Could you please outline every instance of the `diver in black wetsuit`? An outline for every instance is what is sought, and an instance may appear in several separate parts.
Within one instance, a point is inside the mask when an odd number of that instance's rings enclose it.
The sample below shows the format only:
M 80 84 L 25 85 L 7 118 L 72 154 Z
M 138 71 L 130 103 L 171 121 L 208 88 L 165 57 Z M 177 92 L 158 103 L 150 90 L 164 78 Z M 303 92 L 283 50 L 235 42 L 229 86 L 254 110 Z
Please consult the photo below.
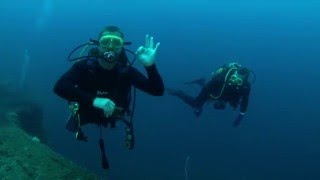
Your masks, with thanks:
M 106 126 L 109 124 L 114 128 L 116 120 L 123 120 L 124 115 L 132 110 L 129 109 L 131 96 L 131 90 L 132 86 L 154 96 L 162 96 L 164 92 L 164 86 L 163 81 L 158 72 L 155 62 L 156 53 L 160 43 L 154 44 L 153 37 L 146 35 L 146 42 L 145 46 L 140 46 L 137 50 L 135 54 L 138 60 L 145 67 L 148 77 L 145 76 L 135 68 L 129 65 L 127 56 L 124 47 L 125 43 L 123 38 L 123 34 L 117 26 L 108 26 L 99 33 L 99 39 L 97 43 L 98 47 L 89 51 L 89 57 L 74 64 L 56 83 L 54 87 L 54 92 L 59 96 L 69 101 L 72 113 L 67 124 L 67 129 L 76 133 L 76 139 L 87 141 L 87 138 L 81 130 L 81 126 L 90 123 Z M 129 128 L 127 130 L 129 142 L 126 141 L 127 149 L 133 149 L 133 131 L 131 122 L 125 121 Z
M 187 94 L 180 90 L 170 89 L 167 90 L 169 95 L 175 96 L 183 100 L 187 104 L 194 108 L 194 113 L 198 118 L 201 114 L 203 105 L 207 102 L 214 101 L 214 109 L 224 109 L 226 103 L 229 103 L 232 108 L 236 109 L 240 104 L 240 112 L 233 123 L 236 128 L 240 124 L 247 109 L 250 93 L 251 86 L 248 80 L 250 72 L 249 68 L 243 67 L 237 63 L 230 63 L 225 65 L 224 65 L 216 71 L 213 75 L 212 79 L 206 83 L 204 79 L 198 79 L 185 84 L 197 84 L 203 87 L 200 92 L 195 98 Z

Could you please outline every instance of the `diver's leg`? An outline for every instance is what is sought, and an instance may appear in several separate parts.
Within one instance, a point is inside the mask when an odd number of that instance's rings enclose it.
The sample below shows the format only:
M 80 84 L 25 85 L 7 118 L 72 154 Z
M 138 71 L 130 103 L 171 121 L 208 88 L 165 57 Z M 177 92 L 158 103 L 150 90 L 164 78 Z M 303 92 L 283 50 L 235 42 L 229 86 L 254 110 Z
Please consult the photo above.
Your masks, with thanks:
M 67 121 L 66 125 L 66 129 L 69 131 L 74 133 L 77 132 L 77 131 L 79 127 L 78 123 L 79 124 L 78 118 L 76 116 L 78 115 L 73 115 L 71 114 Z
M 184 84 L 189 85 L 195 84 L 200 86 L 202 89 L 206 84 L 206 79 L 204 78 L 201 78 L 197 79 L 190 81 L 184 83 Z
M 169 89 L 167 89 L 168 94 L 172 96 L 175 96 L 182 100 L 184 102 L 192 107 L 194 107 L 195 103 L 195 99 L 191 96 L 187 94 L 181 90 Z
M 70 131 L 71 132 L 77 132 L 79 128 L 80 128 L 84 125 L 90 123 L 88 120 L 92 119 L 85 114 L 81 113 L 82 114 L 77 113 L 75 114 L 71 114 L 67 121 L 66 125 L 66 129 Z

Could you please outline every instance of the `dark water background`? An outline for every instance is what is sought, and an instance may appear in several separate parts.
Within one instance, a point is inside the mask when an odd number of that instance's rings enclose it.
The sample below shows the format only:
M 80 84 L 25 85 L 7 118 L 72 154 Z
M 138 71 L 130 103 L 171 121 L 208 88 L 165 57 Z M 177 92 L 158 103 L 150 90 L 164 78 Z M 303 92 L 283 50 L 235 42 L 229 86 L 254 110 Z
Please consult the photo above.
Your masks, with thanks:
M 69 114 L 65 102 L 53 94 L 52 89 L 56 79 L 72 65 L 65 59 L 75 45 L 87 42 L 89 38 L 96 38 L 100 30 L 107 25 L 118 25 L 124 31 L 126 40 L 133 41 L 132 50 L 143 44 L 145 34 L 149 33 L 161 42 L 157 60 L 157 65 L 167 87 L 181 88 L 192 94 L 198 93 L 199 87 L 182 85 L 184 81 L 199 77 L 209 77 L 210 73 L 221 65 L 231 61 L 237 61 L 251 68 L 257 75 L 257 81 L 253 86 L 248 111 L 240 128 L 232 128 L 232 121 L 237 112 L 230 109 L 223 111 L 216 111 L 209 105 L 205 108 L 202 116 L 196 120 L 191 109 L 176 99 L 166 95 L 162 97 L 152 97 L 138 91 L 135 124 L 137 141 L 135 150 L 127 151 L 124 146 L 124 127 L 120 124 L 116 130 L 105 130 L 108 155 L 112 168 L 106 175 L 111 179 L 185 179 L 185 159 L 189 156 L 188 179 L 264 179 L 268 180 L 273 179 L 320 179 L 319 167 L 320 153 L 319 83 L 320 5 L 319 1 L 180 1 L 128 1 L 76 0 L 62 1 L 45 0 L 32 2 L 13 0 L 0 1 L 1 41 L 0 79 L 10 79 L 17 83 L 20 77 L 25 48 L 29 50 L 30 60 L 27 76 L 27 91 L 31 91 L 44 108 L 46 129 L 50 137 L 50 144 L 53 149 L 79 164 L 101 175 L 105 175 L 100 166 L 100 156 L 98 146 L 98 129 L 94 126 L 88 126 L 84 129 L 89 136 L 89 143 L 76 142 L 73 135 L 64 130 L 64 124 Z M 135 66 L 145 72 L 137 62 Z

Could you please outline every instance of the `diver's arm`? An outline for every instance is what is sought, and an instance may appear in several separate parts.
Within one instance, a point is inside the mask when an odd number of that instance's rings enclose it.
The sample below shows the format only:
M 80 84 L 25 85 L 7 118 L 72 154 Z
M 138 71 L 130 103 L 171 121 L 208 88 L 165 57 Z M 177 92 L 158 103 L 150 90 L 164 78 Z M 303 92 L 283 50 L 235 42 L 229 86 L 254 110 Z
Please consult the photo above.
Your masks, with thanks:
M 164 93 L 164 86 L 163 81 L 156 67 L 156 65 L 153 65 L 145 67 L 148 77 L 149 78 L 146 77 L 140 72 L 136 69 L 134 68 L 130 68 L 130 77 L 131 75 L 133 85 L 139 89 L 152 95 L 157 96 L 162 96 Z
M 81 76 L 84 72 L 85 69 L 81 63 L 76 63 L 64 74 L 60 78 L 56 83 L 54 87 L 54 92 L 59 96 L 69 101 L 73 101 L 81 103 L 90 104 L 92 104 L 95 97 L 95 96 L 82 90 L 77 87 L 78 82 L 81 80 Z
M 240 104 L 240 112 L 243 116 L 247 110 L 249 100 L 250 92 L 251 88 L 249 84 L 248 88 L 245 89 L 243 94 L 242 97 Z

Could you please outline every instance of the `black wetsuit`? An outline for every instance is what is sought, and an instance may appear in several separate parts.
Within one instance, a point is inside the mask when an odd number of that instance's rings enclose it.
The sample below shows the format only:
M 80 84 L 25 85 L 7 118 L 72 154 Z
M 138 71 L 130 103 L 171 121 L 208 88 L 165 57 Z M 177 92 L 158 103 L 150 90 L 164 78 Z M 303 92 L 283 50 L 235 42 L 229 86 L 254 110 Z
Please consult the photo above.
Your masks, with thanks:
M 201 113 L 202 107 L 205 103 L 211 100 L 216 102 L 214 103 L 222 103 L 223 105 L 228 102 L 231 106 L 235 108 L 240 104 L 240 112 L 245 113 L 247 109 L 250 92 L 251 87 L 249 82 L 245 81 L 241 86 L 235 86 L 231 85 L 227 82 L 225 83 L 225 87 L 220 97 L 219 96 L 223 87 L 227 70 L 225 70 L 219 74 L 214 76 L 210 81 L 203 86 L 199 94 L 195 98 L 187 94 L 182 91 L 178 91 L 169 94 L 176 96 L 181 99 L 192 107 L 197 111 L 198 115 Z M 223 109 L 220 104 L 218 109 Z M 230 77 L 232 73 L 228 74 L 228 78 Z M 215 97 L 217 98 L 212 98 L 212 96 Z
M 134 67 L 126 65 L 118 64 L 111 70 L 104 70 L 98 63 L 96 58 L 92 60 L 86 60 L 75 63 L 55 84 L 54 91 L 57 95 L 69 101 L 75 102 L 79 102 L 79 112 L 81 120 L 81 125 L 88 123 L 97 123 L 102 122 L 106 119 L 102 110 L 94 107 L 93 104 L 93 100 L 97 97 L 109 98 L 115 103 L 116 107 L 120 107 L 123 108 L 122 114 L 128 110 L 130 102 L 131 87 L 133 86 L 149 94 L 156 96 L 162 96 L 164 92 L 164 86 L 163 81 L 157 70 L 155 65 L 146 68 L 148 78 L 145 76 Z

